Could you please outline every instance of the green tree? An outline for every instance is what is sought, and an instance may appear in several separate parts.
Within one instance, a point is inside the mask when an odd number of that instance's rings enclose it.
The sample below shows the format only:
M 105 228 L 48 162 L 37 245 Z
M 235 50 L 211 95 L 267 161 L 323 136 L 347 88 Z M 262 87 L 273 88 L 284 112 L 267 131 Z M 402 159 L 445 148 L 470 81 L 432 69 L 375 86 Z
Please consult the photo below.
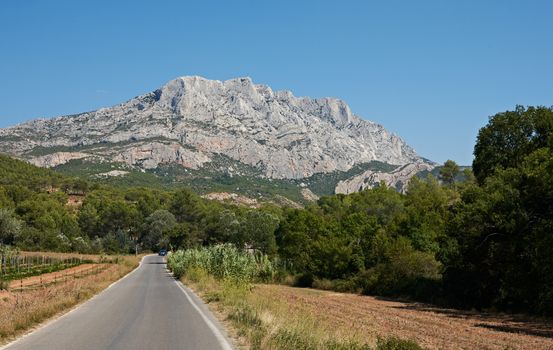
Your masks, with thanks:
M 429 176 L 425 179 L 414 178 L 410 181 L 405 200 L 406 216 L 401 225 L 401 231 L 405 236 L 409 237 L 414 248 L 421 251 L 436 253 L 440 250 L 440 241 L 444 239 L 446 235 L 446 225 L 449 214 L 449 207 L 458 200 L 456 194 L 453 190 L 441 186 L 433 176 Z
M 163 209 L 159 209 L 154 212 L 146 219 L 142 229 L 141 242 L 146 249 L 155 250 L 162 248 L 169 248 L 163 245 L 163 243 L 169 242 L 169 233 L 177 224 L 176 220 L 173 214 L 168 211 Z
M 325 224 L 322 217 L 308 210 L 294 209 L 285 209 L 284 218 L 280 224 L 275 234 L 278 247 L 278 254 L 284 261 L 291 272 L 298 273 L 310 271 L 312 272 L 313 268 L 311 258 L 313 254 L 313 246 L 314 242 L 325 230 Z
M 22 221 L 16 218 L 12 210 L 4 208 L 0 208 L 0 243 L 9 245 L 13 243 L 15 237 L 20 233 L 22 226 Z
M 273 214 L 265 212 L 261 210 L 251 210 L 246 213 L 242 226 L 243 231 L 244 230 L 247 241 L 252 247 L 254 249 L 260 251 L 265 254 L 275 254 L 277 248 L 276 243 L 275 232 L 279 225 L 279 219 Z
M 451 223 L 450 234 L 458 241 L 459 250 L 458 255 L 447 263 L 444 279 L 446 290 L 460 305 L 482 307 L 493 306 L 519 311 L 553 314 L 553 243 L 551 232 L 553 224 L 553 153 L 549 148 L 542 148 L 526 157 L 517 168 L 497 169 L 493 175 L 489 176 L 483 186 L 470 186 L 463 191 L 461 201 L 456 205 Z
M 498 168 L 517 167 L 521 165 L 525 157 L 537 149 L 544 147 L 553 147 L 553 109 L 544 107 L 527 107 L 517 106 L 515 110 L 499 113 L 491 117 L 489 123 L 479 131 L 474 151 L 473 172 L 480 184 Z
M 439 172 L 440 181 L 441 180 L 445 183 L 450 185 L 453 184 L 456 176 L 459 172 L 459 166 L 452 160 L 447 160 L 441 168 Z
M 14 204 L 8 193 L 4 187 L 2 186 L 0 186 L 0 208 L 14 208 Z
M 173 214 L 179 223 L 186 222 L 200 222 L 203 212 L 203 204 L 200 198 L 189 190 L 187 189 L 181 189 L 173 194 L 170 205 L 170 210 Z

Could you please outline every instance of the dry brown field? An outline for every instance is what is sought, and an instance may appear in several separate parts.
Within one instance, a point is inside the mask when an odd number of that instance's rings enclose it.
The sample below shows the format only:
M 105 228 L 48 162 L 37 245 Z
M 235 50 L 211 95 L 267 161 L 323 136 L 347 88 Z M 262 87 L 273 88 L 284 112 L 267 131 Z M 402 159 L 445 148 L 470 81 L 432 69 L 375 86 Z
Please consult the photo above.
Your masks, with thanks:
M 273 305 L 269 309 L 275 309 L 277 304 L 285 308 L 290 315 L 305 315 L 318 323 L 317 327 L 329 333 L 339 334 L 343 337 L 351 337 L 365 343 L 374 344 L 377 338 L 394 336 L 404 339 L 412 339 L 427 349 L 526 349 L 530 350 L 553 349 L 553 320 L 539 319 L 521 315 L 511 315 L 491 313 L 483 313 L 439 308 L 425 304 L 387 300 L 373 297 L 308 289 L 302 289 L 276 285 L 256 285 L 253 291 L 251 303 Z
M 121 257 L 117 264 L 98 264 L 82 265 L 52 273 L 42 275 L 44 286 L 40 287 L 18 289 L 19 280 L 11 282 L 9 290 L 0 290 L 0 344 L 6 343 L 44 321 L 65 312 L 74 306 L 88 299 L 99 292 L 131 271 L 137 266 L 141 257 L 128 256 Z M 25 285 L 35 283 L 41 276 L 34 276 L 22 280 Z M 87 274 L 84 269 L 92 268 L 99 268 Z M 43 253 L 51 257 L 54 253 Z M 98 255 L 95 261 L 100 260 Z

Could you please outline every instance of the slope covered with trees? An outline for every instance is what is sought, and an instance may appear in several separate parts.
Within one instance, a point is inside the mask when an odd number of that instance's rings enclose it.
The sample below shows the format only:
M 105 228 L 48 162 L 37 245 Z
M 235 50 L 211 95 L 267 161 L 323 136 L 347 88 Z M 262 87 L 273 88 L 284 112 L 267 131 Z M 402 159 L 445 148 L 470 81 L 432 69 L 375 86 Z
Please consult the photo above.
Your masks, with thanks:
M 496 114 L 480 132 L 475 147 L 474 175 L 465 169 L 459 183 L 459 166 L 448 160 L 438 174 L 412 180 L 405 195 L 384 186 L 354 194 L 327 196 L 302 209 L 285 208 L 269 205 L 256 209 L 208 201 L 185 189 L 170 191 L 142 188 L 123 189 L 90 184 L 5 157 L 0 158 L 0 235 L 2 243 L 29 249 L 71 250 L 87 252 L 132 252 L 137 247 L 154 250 L 164 247 L 175 249 L 226 243 L 270 256 L 280 271 L 279 276 L 292 275 L 298 285 L 382 295 L 399 295 L 462 307 L 495 307 L 507 310 L 553 315 L 553 110 L 542 107 L 517 107 L 515 111 Z M 67 199 L 72 196 L 81 196 L 82 205 L 69 205 Z

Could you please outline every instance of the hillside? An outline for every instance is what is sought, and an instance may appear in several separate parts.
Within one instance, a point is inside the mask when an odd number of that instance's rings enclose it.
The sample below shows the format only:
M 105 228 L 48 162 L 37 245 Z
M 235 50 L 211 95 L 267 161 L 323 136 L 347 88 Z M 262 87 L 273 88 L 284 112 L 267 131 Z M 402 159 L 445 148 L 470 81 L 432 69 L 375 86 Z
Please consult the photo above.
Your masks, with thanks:
M 4 155 L 0 155 L 0 186 L 9 187 L 23 187 L 35 192 L 46 192 L 53 188 L 58 189 L 63 187 L 67 192 L 76 191 L 81 192 L 85 190 L 88 186 L 87 182 L 82 180 L 63 175 L 58 172 L 48 169 L 41 168 L 20 160 Z
M 165 187 L 187 185 L 202 193 L 217 191 L 232 191 L 260 198 L 281 195 L 296 201 L 306 201 L 305 187 L 318 196 L 337 192 L 350 193 L 384 182 L 403 191 L 409 178 L 422 171 L 432 171 L 434 164 L 421 157 L 399 137 L 387 131 L 383 126 L 356 116 L 344 101 L 332 98 L 313 99 L 305 97 L 295 97 L 290 91 L 274 91 L 268 86 L 255 84 L 248 78 L 238 78 L 222 82 L 196 77 L 181 77 L 173 80 L 155 91 L 139 96 L 119 105 L 81 114 L 50 119 L 39 119 L 9 128 L 0 130 L 0 152 L 14 155 L 42 167 L 51 167 L 72 175 L 81 175 L 122 185 L 157 185 Z

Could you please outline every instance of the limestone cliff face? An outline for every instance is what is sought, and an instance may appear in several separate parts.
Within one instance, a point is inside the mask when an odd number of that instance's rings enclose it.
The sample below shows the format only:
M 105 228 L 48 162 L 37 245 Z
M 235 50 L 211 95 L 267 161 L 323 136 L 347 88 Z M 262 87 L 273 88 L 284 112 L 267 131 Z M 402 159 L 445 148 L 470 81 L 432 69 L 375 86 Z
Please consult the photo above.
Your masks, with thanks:
M 182 77 L 173 80 L 155 91 L 132 99 L 119 105 L 77 115 L 35 120 L 6 129 L 0 129 L 0 151 L 25 158 L 37 165 L 52 167 L 74 159 L 92 159 L 125 163 L 145 169 L 157 168 L 160 164 L 175 163 L 187 168 L 197 169 L 210 162 L 215 154 L 221 154 L 259 169 L 265 177 L 279 179 L 300 179 L 319 173 L 348 170 L 354 165 L 375 160 L 400 166 L 413 163 L 424 163 L 423 159 L 399 137 L 389 132 L 382 126 L 354 115 L 346 103 L 334 98 L 314 99 L 294 96 L 288 91 L 274 91 L 268 86 L 255 84 L 248 78 L 240 78 L 224 81 L 209 80 L 199 77 Z
M 408 183 L 411 178 L 420 172 L 425 171 L 431 171 L 434 167 L 434 165 L 422 162 L 418 162 L 416 163 L 411 163 L 397 168 L 390 172 L 384 172 L 368 170 L 361 174 L 344 181 L 340 181 L 336 186 L 335 193 L 340 193 L 347 194 L 360 191 L 380 185 L 382 183 L 389 187 L 397 188 L 399 191 L 404 192 L 407 188 Z

